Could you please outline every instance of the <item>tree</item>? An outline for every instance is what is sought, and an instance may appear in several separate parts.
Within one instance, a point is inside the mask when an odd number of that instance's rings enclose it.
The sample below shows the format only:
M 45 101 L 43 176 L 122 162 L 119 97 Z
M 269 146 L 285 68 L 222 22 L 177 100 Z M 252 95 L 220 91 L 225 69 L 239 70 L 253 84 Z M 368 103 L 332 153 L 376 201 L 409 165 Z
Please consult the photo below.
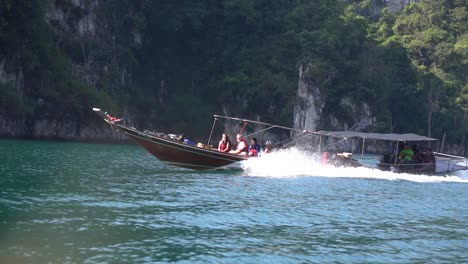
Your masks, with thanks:
M 388 41 L 393 38 L 403 46 L 407 52 L 408 56 L 419 76 L 417 89 L 426 96 L 426 105 L 428 125 L 427 130 L 428 135 L 431 135 L 433 114 L 442 109 L 453 109 L 456 105 L 456 99 L 466 81 L 465 74 L 467 70 L 467 56 L 457 48 L 457 43 L 462 42 L 467 29 L 466 25 L 467 21 L 466 7 L 462 1 L 451 1 L 437 0 L 435 1 L 422 1 L 408 5 L 400 15 L 396 18 L 392 28 L 394 35 L 389 37 L 386 29 L 387 38 L 383 41 Z M 380 35 L 384 34 L 383 30 Z

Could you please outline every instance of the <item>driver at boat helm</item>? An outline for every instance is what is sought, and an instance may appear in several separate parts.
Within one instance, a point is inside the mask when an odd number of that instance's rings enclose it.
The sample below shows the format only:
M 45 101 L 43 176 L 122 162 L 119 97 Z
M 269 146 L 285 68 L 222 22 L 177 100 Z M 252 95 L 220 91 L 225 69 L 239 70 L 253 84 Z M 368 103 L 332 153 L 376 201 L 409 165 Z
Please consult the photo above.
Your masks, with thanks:
M 247 155 L 248 151 L 248 143 L 246 139 L 244 138 L 243 138 L 242 134 L 238 134 L 236 135 L 237 145 L 235 150 L 232 150 L 228 152 L 231 154 L 236 154 L 243 155 Z

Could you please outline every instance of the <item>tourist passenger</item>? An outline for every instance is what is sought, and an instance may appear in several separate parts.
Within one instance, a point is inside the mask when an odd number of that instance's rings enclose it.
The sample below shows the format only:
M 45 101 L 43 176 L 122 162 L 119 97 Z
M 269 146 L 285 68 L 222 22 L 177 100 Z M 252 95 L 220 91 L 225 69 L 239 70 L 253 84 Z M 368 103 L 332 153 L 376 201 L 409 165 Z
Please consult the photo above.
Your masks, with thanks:
M 408 147 L 410 146 L 406 143 L 404 143 L 403 148 L 400 152 L 398 158 L 399 158 L 399 162 L 400 164 L 403 163 L 408 164 L 412 163 L 413 158 L 414 154 L 413 150 Z
M 263 153 L 271 153 L 273 149 L 272 144 L 272 142 L 271 141 L 267 141 L 266 144 L 265 149 Z
M 431 148 L 426 148 L 424 156 L 424 164 L 426 165 L 425 167 L 426 169 L 424 170 L 435 172 L 436 166 L 436 162 L 434 154 L 432 152 Z
M 420 164 L 424 163 L 424 155 L 423 150 L 422 148 L 418 148 L 418 150 L 414 158 L 414 163 L 416 164 Z M 424 166 L 420 165 L 416 165 L 415 168 L 416 169 L 420 169 Z
M 251 156 L 257 157 L 259 154 L 261 150 L 260 146 L 257 142 L 257 140 L 256 138 L 252 138 L 251 140 L 251 144 L 249 146 L 248 151 L 248 155 Z
M 419 149 L 420 149 L 419 144 L 413 144 L 412 149 L 414 154 L 416 155 L 417 154 Z
M 229 138 L 227 134 L 223 133 L 222 135 L 222 139 L 219 142 L 218 147 L 218 151 L 223 152 L 229 152 L 231 149 L 231 144 Z
M 229 153 L 233 154 L 246 155 L 248 154 L 248 144 L 246 140 L 241 134 L 237 134 L 236 138 L 237 142 L 236 149 L 234 150 L 229 151 Z

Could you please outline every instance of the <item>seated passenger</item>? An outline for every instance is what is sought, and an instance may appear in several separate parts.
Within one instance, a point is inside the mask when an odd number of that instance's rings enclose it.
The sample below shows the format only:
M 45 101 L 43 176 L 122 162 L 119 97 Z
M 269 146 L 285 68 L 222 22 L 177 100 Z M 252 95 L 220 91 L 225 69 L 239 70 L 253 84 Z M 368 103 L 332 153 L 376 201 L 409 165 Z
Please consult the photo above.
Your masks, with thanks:
M 403 148 L 400 152 L 398 157 L 399 159 L 398 163 L 400 164 L 404 163 L 405 164 L 411 164 L 413 160 L 414 153 L 412 149 L 410 149 L 408 144 L 406 143 L 404 143 Z
M 424 155 L 424 159 L 425 171 L 435 172 L 436 166 L 436 162 L 434 154 L 432 152 L 431 148 L 426 148 Z
M 252 138 L 251 141 L 251 143 L 248 148 L 248 155 L 251 156 L 258 157 L 259 154 L 261 149 L 260 147 L 261 146 L 257 144 L 257 140 L 256 138 Z
M 271 153 L 273 149 L 271 141 L 267 141 L 266 144 L 265 149 L 263 153 Z
M 218 151 L 223 152 L 229 152 L 231 149 L 231 144 L 229 138 L 227 134 L 223 133 L 222 135 L 222 139 L 220 141 L 218 145 Z
M 416 155 L 414 156 L 414 160 L 413 160 L 415 164 L 420 164 L 424 163 L 424 154 L 422 148 L 418 148 Z M 416 165 L 415 167 L 416 169 L 420 169 L 421 167 L 421 165 Z
M 236 138 L 237 142 L 237 144 L 235 150 L 232 150 L 228 152 L 231 154 L 248 155 L 248 144 L 246 140 L 241 134 L 237 134 Z
M 421 149 L 419 146 L 419 144 L 413 144 L 412 149 L 414 154 L 416 155 L 417 154 L 419 149 Z

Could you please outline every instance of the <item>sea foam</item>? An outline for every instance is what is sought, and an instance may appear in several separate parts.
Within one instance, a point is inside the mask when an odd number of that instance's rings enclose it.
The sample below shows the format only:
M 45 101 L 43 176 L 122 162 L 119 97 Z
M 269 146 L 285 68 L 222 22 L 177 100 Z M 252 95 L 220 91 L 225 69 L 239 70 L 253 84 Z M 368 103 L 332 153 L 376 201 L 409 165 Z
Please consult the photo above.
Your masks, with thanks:
M 242 162 L 240 165 L 245 172 L 247 176 L 254 176 L 279 178 L 302 177 L 312 176 L 327 177 L 365 178 L 392 180 L 405 180 L 419 182 L 451 182 L 468 183 L 468 171 L 461 171 L 449 173 L 445 175 L 432 176 L 423 174 L 419 175 L 403 173 L 396 173 L 388 171 L 383 171 L 369 167 L 360 167 L 356 168 L 348 167 L 336 167 L 332 165 L 322 165 L 322 156 L 318 154 L 302 151 L 296 148 L 292 148 L 285 150 L 280 150 L 269 154 L 265 154 L 259 158 L 253 158 Z

